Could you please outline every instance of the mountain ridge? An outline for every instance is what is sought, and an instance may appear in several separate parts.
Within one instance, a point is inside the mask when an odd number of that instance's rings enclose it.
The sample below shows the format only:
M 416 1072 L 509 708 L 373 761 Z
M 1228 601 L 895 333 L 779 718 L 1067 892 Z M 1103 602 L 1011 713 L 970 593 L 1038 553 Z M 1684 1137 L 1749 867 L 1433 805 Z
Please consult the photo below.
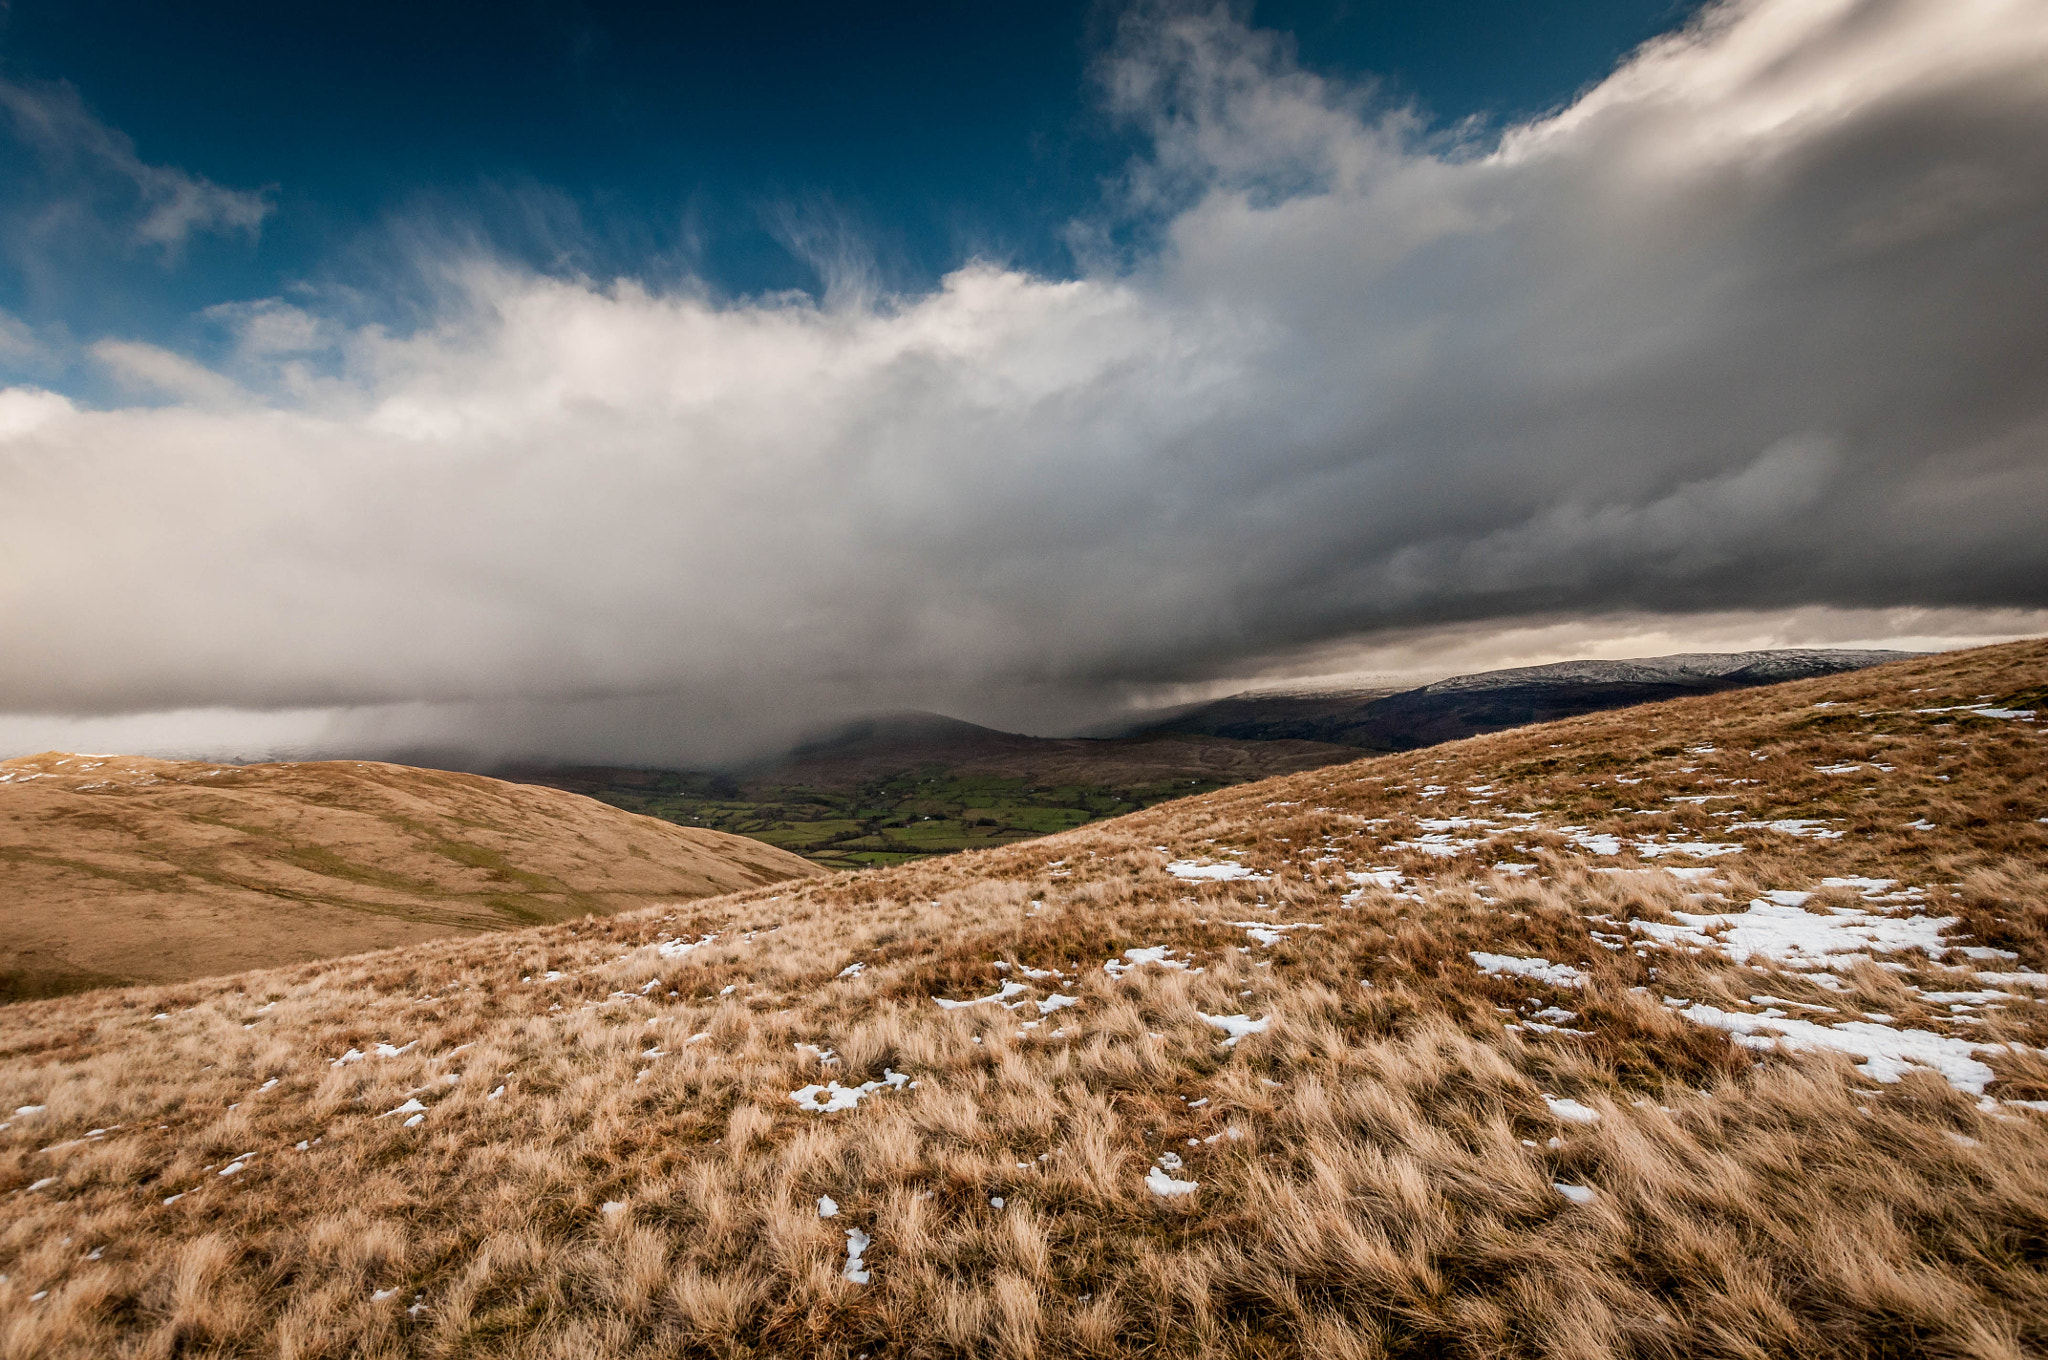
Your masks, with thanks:
M 1248 740 L 1308 740 L 1375 751 L 1407 750 L 1527 724 L 1661 700 L 1845 672 L 1915 658 L 1915 653 L 1849 649 L 1779 649 L 1730 653 L 1688 653 L 1624 660 L 1577 660 L 1454 676 L 1404 690 L 1331 692 L 1317 695 L 1243 693 L 1184 710 L 1163 722 L 1134 726 L 1133 735 L 1159 732 L 1198 733 Z

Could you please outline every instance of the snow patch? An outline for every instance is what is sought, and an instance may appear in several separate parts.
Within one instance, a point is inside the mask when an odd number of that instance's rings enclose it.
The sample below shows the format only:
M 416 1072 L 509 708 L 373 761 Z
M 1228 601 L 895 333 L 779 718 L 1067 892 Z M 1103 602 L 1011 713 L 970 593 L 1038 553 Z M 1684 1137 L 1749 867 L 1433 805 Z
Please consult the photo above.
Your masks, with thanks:
M 1156 1166 L 1149 1170 L 1145 1179 L 1145 1184 L 1152 1194 L 1161 1198 L 1172 1198 L 1191 1194 L 1198 1188 L 1199 1182 L 1178 1180 L 1169 1175 L 1166 1170 Z
M 1010 981 L 1004 983 L 998 992 L 985 997 L 962 1001 L 934 997 L 933 1000 L 943 1009 L 955 1009 L 1002 1001 L 1030 989 L 1028 985 L 1022 982 Z
M 1573 1099 L 1556 1097 L 1546 1093 L 1540 1094 L 1553 1117 L 1566 1122 L 1589 1124 L 1598 1123 L 1601 1117 L 1597 1110 Z
M 813 1112 L 835 1112 L 857 1107 L 861 1099 L 880 1091 L 901 1089 L 909 1083 L 909 1077 L 886 1068 L 882 1080 L 865 1082 L 855 1087 L 844 1087 L 835 1081 L 805 1086 L 791 1093 L 789 1097 L 800 1109 Z
M 706 934 L 696 941 L 685 941 L 680 939 L 663 941 L 656 946 L 657 953 L 664 959 L 677 959 L 715 941 L 717 936 L 713 934 Z
M 1526 958 L 1470 950 L 1469 956 L 1480 971 L 1493 975 L 1512 975 L 1528 977 L 1558 987 L 1581 988 L 1587 975 L 1580 970 L 1564 964 L 1554 964 L 1543 958 Z
M 1161 945 L 1141 948 L 1128 948 L 1123 951 L 1123 960 L 1112 959 L 1105 962 L 1102 969 L 1112 977 L 1119 978 L 1132 969 L 1149 964 L 1176 969 L 1186 969 L 1190 965 L 1184 960 L 1175 960 L 1170 956 L 1175 952 L 1168 946 Z
M 1827 830 L 1823 821 L 1807 818 L 1792 818 L 1767 821 L 1739 822 L 1730 824 L 1728 830 L 1764 829 L 1795 837 L 1822 840 L 1834 840 L 1843 838 L 1847 833 L 1842 830 Z
M 1298 929 L 1314 930 L 1323 929 L 1323 925 L 1312 923 L 1272 923 L 1253 921 L 1237 921 L 1228 924 L 1245 930 L 1250 938 L 1265 948 L 1270 948 L 1273 944 L 1284 941 L 1287 937 L 1286 932 Z
M 869 1284 L 871 1276 L 865 1267 L 863 1258 L 865 1250 L 871 1245 L 872 1239 L 860 1229 L 845 1229 L 847 1240 L 847 1260 L 842 1272 L 843 1278 L 855 1284 Z
M 1942 941 L 1942 930 L 1958 922 L 1956 917 L 1885 917 L 1854 908 L 1835 908 L 1825 915 L 1807 912 L 1791 901 L 1751 900 L 1747 912 L 1711 914 L 1673 913 L 1678 925 L 1630 919 L 1628 927 L 1665 945 L 1720 949 L 1737 964 L 1758 957 L 1799 968 L 1846 966 L 1871 952 L 1893 952 L 1918 948 L 1937 958 L 1951 948 Z M 1811 895 L 1782 892 L 1773 896 L 1803 900 Z
M 1240 1040 L 1251 1035 L 1265 1032 L 1271 1025 L 1272 1016 L 1255 1020 L 1243 1015 L 1226 1016 L 1210 1015 L 1196 1011 L 1197 1015 L 1203 1022 L 1230 1035 L 1218 1045 L 1226 1048 L 1235 1046 Z
M 1256 874 L 1248 867 L 1241 864 L 1209 863 L 1193 860 L 1175 860 L 1166 865 L 1167 872 L 1174 877 L 1185 880 L 1228 881 L 1250 880 L 1255 881 L 1266 881 L 1270 876 Z
M 1695 1023 L 1729 1032 L 1740 1045 L 1764 1050 L 1780 1045 L 1791 1050 L 1836 1052 L 1855 1057 L 1860 1071 L 1871 1080 L 1894 1084 L 1917 1065 L 1937 1071 L 1960 1091 L 1981 1096 L 1996 1074 L 1972 1055 L 1983 1051 L 1998 1051 L 1998 1047 L 1918 1030 L 1898 1030 L 1864 1020 L 1829 1026 L 1802 1019 L 1732 1013 L 1701 1002 L 1678 1013 Z

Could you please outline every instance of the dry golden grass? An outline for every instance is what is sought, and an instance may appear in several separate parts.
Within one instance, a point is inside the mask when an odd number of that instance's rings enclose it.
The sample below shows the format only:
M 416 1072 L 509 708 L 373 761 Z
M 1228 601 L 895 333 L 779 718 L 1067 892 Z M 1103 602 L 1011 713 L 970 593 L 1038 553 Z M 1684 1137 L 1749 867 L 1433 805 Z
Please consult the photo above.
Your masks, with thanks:
M 59 995 L 108 984 L 175 981 L 638 907 L 666 899 L 710 896 L 820 872 L 793 854 L 744 837 L 668 824 L 565 793 L 470 775 L 359 760 L 235 766 L 51 752 L 0 762 L 0 897 L 9 912 L 0 957 L 0 1001 Z
M 2021 1356 L 2048 1348 L 2048 1123 L 2015 1100 L 2048 1099 L 2048 991 L 1978 977 L 2048 967 L 2048 722 L 1919 711 L 1989 698 L 2040 706 L 2048 646 L 2034 642 L 1566 722 L 1271 780 L 1009 848 L 640 912 L 175 987 L 94 994 L 0 1010 L 0 1108 L 43 1105 L 0 1128 L 0 1355 L 843 1356 Z M 1657 944 L 1653 928 L 1784 889 L 1820 891 L 1808 907 L 1956 917 L 1948 941 L 2017 957 L 1891 952 L 1821 970 Z M 1992 1077 L 1981 1097 L 1924 1068 L 1865 1072 L 1842 1057 L 1736 1045 L 1698 1007 L 1971 1042 Z M 878 1081 L 895 1071 L 916 1081 L 830 1114 L 799 1109 L 790 1094 L 813 1083 Z M 1568 964 L 1579 986 L 1478 972 L 1472 950 Z M 1187 882 L 1165 866 L 1234 852 L 1263 878 Z M 1745 846 L 1724 856 L 1638 858 L 1651 834 Z M 1007 979 L 1071 1008 L 935 1005 L 989 994 Z M 1863 875 L 1925 892 L 1880 904 L 1820 880 Z M 1271 1019 L 1229 1048 L 1202 1014 Z M 1827 817 L 1828 840 L 1732 823 Z M 1395 846 L 1433 833 L 1474 841 L 1449 857 Z M 867 1236 L 864 1284 L 844 1278 L 849 1228 Z M 1102 965 L 1155 945 L 1188 967 Z M 1400 868 L 1404 884 L 1355 890 L 1346 873 Z M 1194 1192 L 1161 1199 L 1146 1180 L 1163 1163 Z M 1236 922 L 1300 923 L 1264 946 Z M 1436 831 L 1417 818 L 1493 821 Z M 1713 869 L 1695 883 L 1658 865 Z

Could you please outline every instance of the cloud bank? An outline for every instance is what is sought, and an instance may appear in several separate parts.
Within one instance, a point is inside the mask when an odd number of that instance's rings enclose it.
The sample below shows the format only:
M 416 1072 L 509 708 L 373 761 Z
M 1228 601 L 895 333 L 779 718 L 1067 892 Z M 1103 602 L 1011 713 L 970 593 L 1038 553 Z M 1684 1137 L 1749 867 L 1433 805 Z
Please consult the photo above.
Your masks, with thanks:
M 715 301 L 708 294 L 528 273 L 477 256 L 441 261 L 447 301 L 432 323 L 400 335 L 269 302 L 236 309 L 238 357 L 215 367 L 115 337 L 95 352 L 157 403 L 101 410 L 21 387 L 0 396 L 0 711 L 105 714 L 212 706 L 433 711 L 452 740 L 568 755 L 717 756 L 858 710 L 920 705 L 1041 728 L 1097 716 L 1121 694 L 1213 676 L 1338 637 L 1492 620 L 1645 611 L 2048 605 L 2048 10 L 2030 0 L 1740 0 L 1643 49 L 1565 110 L 1480 143 L 1439 136 L 1289 62 L 1284 43 L 1221 12 L 1137 11 L 1101 67 L 1107 98 L 1153 145 L 1082 240 L 1095 264 L 1071 280 L 970 263 L 927 296 Z

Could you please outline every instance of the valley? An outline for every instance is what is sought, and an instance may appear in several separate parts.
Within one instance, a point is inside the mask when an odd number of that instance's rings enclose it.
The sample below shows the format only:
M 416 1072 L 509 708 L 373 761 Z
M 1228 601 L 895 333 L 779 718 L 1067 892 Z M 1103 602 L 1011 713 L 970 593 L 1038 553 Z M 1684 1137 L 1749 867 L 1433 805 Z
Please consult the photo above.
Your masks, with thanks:
M 514 765 L 491 769 L 499 777 L 577 792 L 631 812 L 756 838 L 832 869 L 865 868 L 1020 841 L 1244 782 L 1355 758 L 1358 752 L 1406 750 L 1534 722 L 1867 667 L 1906 657 L 1893 652 L 1789 650 L 1622 661 L 1581 661 L 1456 677 L 1411 690 L 1342 690 L 1310 694 L 1250 693 L 1135 721 L 1129 735 L 1109 738 L 1041 738 L 1003 732 L 935 714 L 910 713 L 861 722 L 774 760 L 723 773 L 651 768 Z
M 935 714 L 905 714 L 857 724 L 778 759 L 728 773 L 606 767 L 499 767 L 493 774 L 587 795 L 631 812 L 752 837 L 838 870 L 898 864 L 926 856 L 1014 843 L 1198 793 L 1352 758 L 1352 750 L 1320 742 L 1223 739 L 1199 734 L 1164 734 L 1128 739 L 1039 738 L 997 731 Z

